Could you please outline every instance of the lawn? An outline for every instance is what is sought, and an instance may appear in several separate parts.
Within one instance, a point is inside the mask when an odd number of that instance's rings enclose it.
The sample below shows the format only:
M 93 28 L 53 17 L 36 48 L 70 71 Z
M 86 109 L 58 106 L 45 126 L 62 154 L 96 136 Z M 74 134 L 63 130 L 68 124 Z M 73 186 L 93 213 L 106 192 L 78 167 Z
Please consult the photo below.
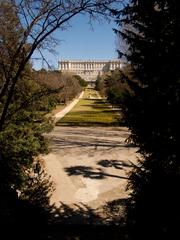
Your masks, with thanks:
M 74 108 L 60 120 L 55 124 L 58 125 L 75 125 L 79 126 L 96 125 L 113 126 L 118 125 L 120 121 L 120 117 L 119 110 L 113 110 L 110 105 L 109 105 L 105 99 L 97 99 L 93 97 L 98 96 L 99 96 L 97 92 L 94 90 L 92 90 L 90 96 L 89 94 L 89 90 L 87 90 L 86 92 L 85 90 L 84 98 L 80 100 Z
M 83 96 L 84 99 L 93 98 L 99 99 L 97 98 L 101 97 L 99 96 L 99 92 L 98 92 L 95 90 L 91 88 L 86 88 Z

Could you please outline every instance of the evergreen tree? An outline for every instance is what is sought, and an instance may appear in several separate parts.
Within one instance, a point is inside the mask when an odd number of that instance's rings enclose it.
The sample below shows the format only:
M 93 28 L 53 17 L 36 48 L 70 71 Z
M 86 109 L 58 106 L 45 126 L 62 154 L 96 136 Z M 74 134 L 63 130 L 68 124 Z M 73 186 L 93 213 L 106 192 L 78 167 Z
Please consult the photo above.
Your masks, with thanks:
M 88 84 L 87 81 L 85 81 L 82 77 L 78 75 L 74 75 L 73 78 L 76 79 L 81 87 L 87 87 Z
M 47 103 L 42 97 L 44 90 L 37 84 L 33 78 L 32 70 L 29 62 L 22 72 L 17 83 L 14 87 L 12 98 L 6 116 L 3 128 L 0 128 L 0 224 L 1 226 L 0 239 L 3 235 L 3 228 L 12 227 L 17 228 L 17 232 L 19 239 L 23 232 L 18 233 L 20 224 L 22 228 L 30 226 L 34 229 L 39 222 L 43 223 L 48 221 L 45 217 L 45 213 L 49 205 L 49 197 L 52 189 L 52 185 L 48 177 L 41 168 L 38 158 L 39 155 L 48 152 L 48 143 L 43 134 L 51 129 L 50 120 L 45 115 L 47 112 L 40 111 L 40 107 Z M 1 2 L 0 15 L 0 20 L 2 27 L 0 31 L 0 49 L 1 53 L 0 62 L 0 117 L 1 117 L 9 92 L 4 92 L 3 90 L 7 82 L 11 87 L 11 83 L 6 81 L 6 76 L 4 69 L 8 66 L 10 67 L 15 51 L 16 46 L 22 38 L 22 29 L 19 24 L 18 18 L 10 3 L 5 2 Z M 11 232 L 5 232 L 7 238 Z M 12 230 L 13 238 L 16 234 Z
M 179 59 L 180 53 L 180 6 L 178 0 L 130 0 L 124 9 L 117 14 L 117 23 L 121 26 L 120 30 L 116 31 L 124 40 L 128 47 L 128 52 L 119 54 L 125 56 L 132 67 L 132 78 L 127 81 L 131 90 L 130 94 L 128 93 L 123 103 L 123 112 L 125 121 L 131 132 L 130 138 L 139 148 L 140 158 L 137 166 L 135 166 L 130 176 L 129 185 L 131 192 L 127 213 L 127 220 L 129 224 L 133 239 L 172 239 L 178 239 L 179 235 L 180 219 L 180 198 L 179 194 L 180 184 L 180 150 L 179 146 L 180 130 L 179 125 L 180 119 L 178 114 L 180 107 L 180 63 Z
M 95 89 L 98 91 L 102 90 L 101 89 L 101 78 L 99 73 L 95 82 Z

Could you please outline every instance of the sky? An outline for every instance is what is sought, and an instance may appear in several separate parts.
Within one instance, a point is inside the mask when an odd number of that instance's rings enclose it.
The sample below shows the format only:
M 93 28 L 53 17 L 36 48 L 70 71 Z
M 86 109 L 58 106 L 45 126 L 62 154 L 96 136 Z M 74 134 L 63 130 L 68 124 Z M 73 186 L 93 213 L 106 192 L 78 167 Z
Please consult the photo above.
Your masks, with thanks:
M 75 60 L 106 60 L 113 59 L 117 58 L 116 45 L 116 36 L 112 29 L 113 28 L 117 28 L 116 24 L 113 21 L 109 23 L 104 20 L 104 21 L 100 23 L 95 21 L 92 24 L 92 26 L 88 24 L 88 16 L 80 15 L 71 20 L 71 27 L 64 31 L 58 30 L 55 34 L 55 38 L 58 39 L 58 44 L 55 49 L 56 55 L 51 54 L 47 52 L 47 51 L 43 53 L 50 66 L 56 69 L 58 68 L 58 60 L 64 59 Z M 33 67 L 38 70 L 47 65 L 41 60 L 33 59 Z M 40 57 L 36 52 L 32 58 L 36 58 Z

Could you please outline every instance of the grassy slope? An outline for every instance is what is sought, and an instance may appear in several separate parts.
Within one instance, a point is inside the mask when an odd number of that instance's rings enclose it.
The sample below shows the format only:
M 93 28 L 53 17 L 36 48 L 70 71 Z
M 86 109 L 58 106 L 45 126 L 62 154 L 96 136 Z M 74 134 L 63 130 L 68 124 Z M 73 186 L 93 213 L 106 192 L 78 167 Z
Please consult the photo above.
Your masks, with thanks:
M 98 99 L 98 93 L 94 90 L 89 90 L 89 89 L 85 91 L 84 98 L 80 100 L 74 108 L 63 118 L 56 123 L 56 125 L 80 125 L 78 126 L 87 125 L 104 125 L 108 126 L 114 125 L 118 125 L 118 120 L 120 117 L 116 110 L 111 109 L 110 105 L 103 99 Z M 91 96 L 92 97 L 97 97 L 96 99 L 92 99 L 88 98 Z

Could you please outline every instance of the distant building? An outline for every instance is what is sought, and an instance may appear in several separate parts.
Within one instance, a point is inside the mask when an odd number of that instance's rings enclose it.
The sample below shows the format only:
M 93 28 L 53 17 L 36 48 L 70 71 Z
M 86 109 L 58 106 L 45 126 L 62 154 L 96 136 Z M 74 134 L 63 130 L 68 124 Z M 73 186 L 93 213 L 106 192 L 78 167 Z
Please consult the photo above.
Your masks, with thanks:
M 70 72 L 80 76 L 87 81 L 95 81 L 98 75 L 102 75 L 105 71 L 106 72 L 117 69 L 118 67 L 120 70 L 121 66 L 121 62 L 118 58 L 117 60 L 101 60 L 103 61 L 97 60 L 86 60 L 88 61 L 80 60 L 74 60 L 76 61 L 68 60 L 62 60 L 58 62 L 59 70 L 63 72 Z

